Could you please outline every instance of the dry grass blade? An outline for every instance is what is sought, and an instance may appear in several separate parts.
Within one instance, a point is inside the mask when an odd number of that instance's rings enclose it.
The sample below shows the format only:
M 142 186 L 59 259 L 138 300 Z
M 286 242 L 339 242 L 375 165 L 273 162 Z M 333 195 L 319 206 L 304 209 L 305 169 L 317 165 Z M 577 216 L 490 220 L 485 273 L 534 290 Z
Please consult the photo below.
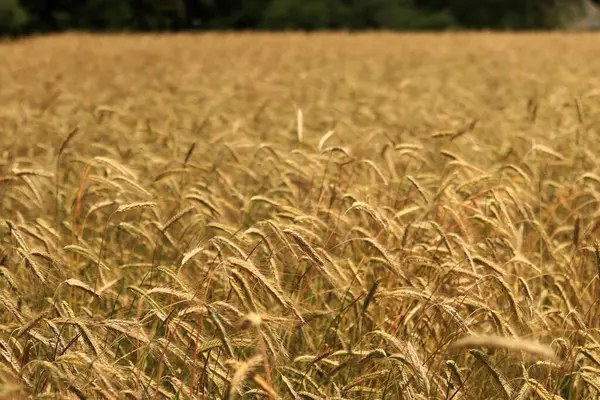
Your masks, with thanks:
M 161 229 L 163 232 L 168 230 L 170 226 L 174 224 L 184 216 L 193 210 L 194 210 L 194 206 L 190 206 L 180 211 L 167 221 Z
M 20 248 L 18 252 L 22 255 L 26 262 L 26 265 L 31 268 L 31 269 L 42 284 L 46 284 L 47 280 L 45 276 L 42 274 L 40 266 L 37 263 L 30 255 L 31 253 L 29 248 L 21 234 L 20 230 L 10 221 L 6 220 L 6 224 L 8 225 L 9 231 L 17 243 Z
M 298 142 L 301 143 L 303 142 L 304 130 L 303 118 L 303 114 L 301 109 L 297 109 L 297 134 Z
M 309 258 L 319 266 L 324 266 L 324 261 L 312 247 L 304 237 L 297 232 L 291 229 L 286 229 L 282 231 L 292 238 L 292 239 Z
M 75 127 L 75 128 L 71 130 L 65 139 L 62 143 L 58 151 L 58 157 L 60 157 L 65 149 L 73 138 L 78 132 L 79 131 L 79 127 Z
M 538 144 L 532 148 L 532 152 L 536 153 L 536 151 L 550 155 L 560 160 L 564 160 L 565 158 L 564 156 L 550 148 L 544 145 Z
M 332 137 L 335 132 L 334 130 L 329 130 L 320 140 L 318 146 L 318 150 L 321 151 L 323 150 L 323 147 L 327 140 Z
M 184 159 L 183 167 L 185 168 L 186 167 L 188 162 L 192 155 L 196 146 L 196 142 L 193 142 L 189 149 L 188 150 Z
M 260 387 L 268 394 L 269 398 L 274 400 L 280 398 L 277 393 L 271 385 L 263 378 L 259 375 L 255 374 L 253 377 L 253 381 Z
M 101 322 L 103 326 L 110 330 L 113 330 L 138 341 L 145 344 L 149 344 L 150 340 L 147 336 L 141 324 L 126 320 L 109 320 Z
M 421 387 L 421 391 L 423 391 L 428 397 L 431 389 L 429 379 L 427 375 L 427 370 L 425 366 L 422 362 L 413 344 L 409 342 L 406 347 L 408 359 L 411 365 L 414 370 L 417 377 L 417 381 Z
M 479 350 L 470 350 L 469 353 L 471 354 L 485 366 L 487 370 L 502 389 L 506 399 L 511 399 L 512 397 L 513 390 L 505 376 L 500 370 L 493 366 L 491 362 L 486 354 Z
M 231 379 L 229 387 L 227 394 L 225 398 L 233 400 L 235 399 L 237 394 L 241 394 L 242 386 L 248 377 L 252 372 L 255 368 L 259 366 L 261 362 L 261 356 L 256 356 L 244 362 L 232 360 L 228 362 L 229 366 L 235 371 Z
M 227 258 L 227 262 L 231 267 L 238 268 L 247 272 L 261 283 L 265 289 L 267 289 L 281 305 L 285 306 L 286 308 L 291 306 L 289 300 L 285 299 L 282 293 L 278 289 L 273 282 L 267 279 L 253 264 L 249 262 L 235 257 Z
M 413 206 L 401 210 L 397 212 L 394 216 L 394 219 L 402 218 L 404 216 L 415 212 L 421 210 L 421 207 L 419 206 Z
M 233 357 L 235 355 L 233 347 L 230 338 L 225 329 L 222 323 L 221 318 L 218 313 L 214 307 L 207 307 L 209 311 L 210 315 L 212 319 L 215 323 L 218 329 L 219 334 L 220 334 L 222 342 L 225 346 L 224 347 L 229 357 Z
M 596 266 L 597 276 L 599 280 L 600 278 L 600 242 L 597 240 L 595 240 L 594 243 L 595 254 Z
M 542 400 L 560 400 L 564 399 L 560 396 L 555 394 L 551 394 L 540 382 L 534 379 L 530 378 L 526 381 L 533 389 Z
M 124 166 L 120 163 L 110 158 L 106 157 L 94 157 L 94 161 L 112 168 L 120 173 L 120 174 L 125 175 L 132 179 L 137 179 L 136 175 L 129 169 Z
M 100 296 L 91 286 L 77 279 L 71 278 L 64 281 L 68 286 L 77 288 L 91 295 L 99 298 Z
M 354 202 L 350 208 L 345 211 L 343 215 L 347 214 L 352 210 L 358 210 L 363 211 L 369 214 L 383 229 L 387 229 L 387 224 L 376 210 L 366 203 L 362 202 Z
M 13 289 L 18 292 L 19 291 L 14 278 L 10 271 L 5 267 L 4 266 L 0 266 L 0 275 L 9 285 L 11 289 Z
M 414 177 L 410 176 L 407 176 L 407 178 L 410 182 L 417 190 L 427 205 L 428 203 L 429 205 L 429 200 L 425 192 L 421 186 Z
M 25 169 L 20 169 L 14 168 L 12 171 L 15 176 L 23 178 L 30 176 L 43 177 L 47 178 L 51 178 L 55 176 L 52 172 L 44 171 L 45 170 Z
M 111 269 L 109 267 L 99 260 L 98 256 L 94 255 L 91 251 L 80 246 L 74 245 L 68 245 L 63 248 L 63 250 L 73 252 L 80 255 L 84 256 L 95 264 L 99 263 L 100 266 L 106 270 L 107 270 Z
M 18 339 L 19 338 L 28 332 L 40 322 L 47 314 L 43 312 L 23 326 L 16 331 L 15 335 Z
M 361 161 L 370 166 L 372 170 L 374 170 L 379 178 L 380 178 L 383 184 L 383 185 L 387 187 L 389 185 L 388 180 L 383 174 L 381 171 L 373 161 L 366 159 Z
M 540 344 L 532 341 L 516 338 L 488 335 L 475 335 L 464 337 L 451 343 L 450 348 L 458 349 L 463 348 L 472 348 L 481 347 L 491 349 L 505 349 L 509 351 L 519 352 L 520 351 L 528 353 L 550 361 L 555 360 L 555 353 L 549 346 Z
M 158 205 L 154 202 L 147 201 L 143 202 L 137 202 L 126 204 L 121 205 L 117 208 L 116 213 L 121 213 L 135 209 L 146 208 L 153 208 L 157 206 Z
M 196 255 L 201 252 L 204 248 L 203 246 L 199 246 L 192 249 L 185 253 L 180 264 L 180 268 L 182 268 L 190 260 Z

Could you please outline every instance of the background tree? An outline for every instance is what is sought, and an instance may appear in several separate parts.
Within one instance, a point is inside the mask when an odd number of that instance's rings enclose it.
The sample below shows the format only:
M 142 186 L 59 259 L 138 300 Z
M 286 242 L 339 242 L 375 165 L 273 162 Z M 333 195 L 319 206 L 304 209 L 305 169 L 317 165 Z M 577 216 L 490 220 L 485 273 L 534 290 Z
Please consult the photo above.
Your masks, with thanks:
M 422 30 L 468 29 L 543 29 L 569 25 L 571 20 L 587 17 L 589 9 L 593 9 L 592 0 L 0 0 L 0 34 L 12 34 L 74 30 L 111 31 L 134 30 L 175 30 L 241 29 L 299 30 L 338 29 L 360 30 L 371 29 Z

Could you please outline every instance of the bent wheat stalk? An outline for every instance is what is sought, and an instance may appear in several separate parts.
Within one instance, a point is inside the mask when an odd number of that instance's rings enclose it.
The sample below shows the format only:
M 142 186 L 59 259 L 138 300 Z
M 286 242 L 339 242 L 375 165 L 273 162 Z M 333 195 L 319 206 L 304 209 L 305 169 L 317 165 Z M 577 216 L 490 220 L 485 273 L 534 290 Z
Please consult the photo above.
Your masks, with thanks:
M 542 358 L 548 360 L 552 360 L 556 359 L 554 351 L 549 346 L 519 338 L 512 338 L 503 336 L 489 335 L 473 335 L 471 336 L 467 336 L 452 342 L 449 348 L 454 349 L 479 348 L 498 349 L 504 349 L 509 351 L 518 352 L 522 351 Z

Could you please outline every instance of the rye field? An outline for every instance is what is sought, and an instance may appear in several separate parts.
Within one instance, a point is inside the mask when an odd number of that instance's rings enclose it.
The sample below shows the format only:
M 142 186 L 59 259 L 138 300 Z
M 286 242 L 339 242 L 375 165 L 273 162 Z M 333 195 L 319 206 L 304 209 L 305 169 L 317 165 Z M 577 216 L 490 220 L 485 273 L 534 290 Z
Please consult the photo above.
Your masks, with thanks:
M 600 391 L 600 201 L 600 36 L 588 33 L 498 33 L 398 34 L 387 33 L 247 34 L 210 33 L 194 35 L 109 35 L 69 34 L 0 42 L 0 243 L 0 399 L 596 399 Z

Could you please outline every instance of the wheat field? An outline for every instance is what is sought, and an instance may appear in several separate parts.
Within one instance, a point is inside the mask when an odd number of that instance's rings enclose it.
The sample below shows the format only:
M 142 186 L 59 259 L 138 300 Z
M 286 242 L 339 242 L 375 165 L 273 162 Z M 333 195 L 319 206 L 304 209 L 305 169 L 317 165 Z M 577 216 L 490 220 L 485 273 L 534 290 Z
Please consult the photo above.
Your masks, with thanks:
M 403 34 L 382 33 L 246 34 L 209 33 L 200 35 L 111 35 L 67 34 L 0 43 L 0 105 L 0 398 L 103 399 L 596 399 L 600 391 L 600 253 L 595 240 L 600 237 L 600 79 L 599 36 L 587 33 L 501 33 Z

